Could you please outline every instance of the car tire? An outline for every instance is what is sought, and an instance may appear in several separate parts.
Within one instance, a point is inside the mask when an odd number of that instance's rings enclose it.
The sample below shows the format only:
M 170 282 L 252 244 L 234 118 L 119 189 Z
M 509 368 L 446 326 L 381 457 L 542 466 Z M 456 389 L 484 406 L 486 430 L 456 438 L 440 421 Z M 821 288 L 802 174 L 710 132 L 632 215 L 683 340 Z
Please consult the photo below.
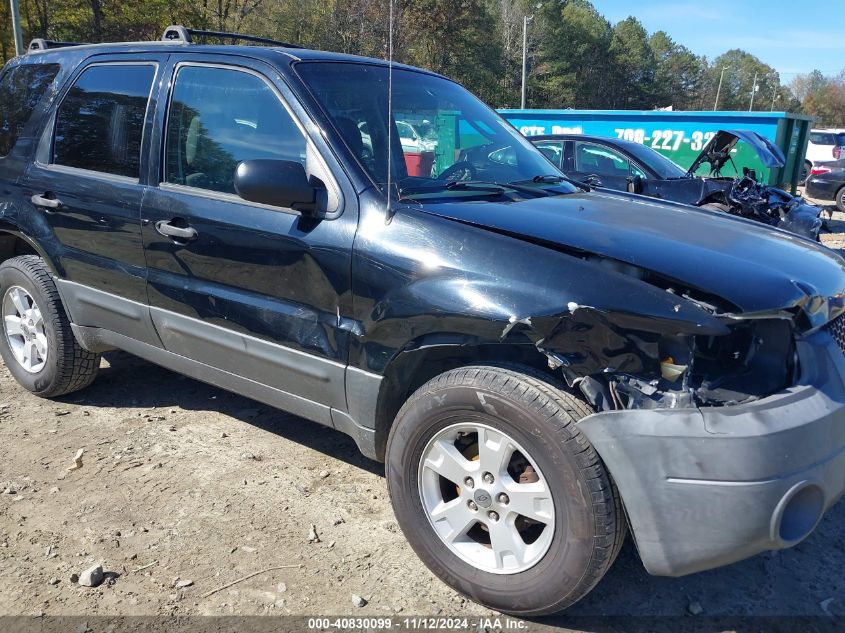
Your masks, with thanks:
M 16 380 L 28 391 L 45 398 L 58 397 L 84 388 L 90 385 L 96 377 L 100 363 L 100 355 L 86 351 L 78 343 L 71 329 L 70 322 L 62 304 L 56 285 L 43 260 L 39 256 L 25 255 L 7 260 L 0 265 L 0 356 Z
M 626 526 L 620 497 L 598 454 L 579 430 L 576 423 L 594 412 L 582 401 L 545 375 L 524 367 L 474 366 L 452 370 L 435 378 L 416 391 L 399 412 L 387 440 L 387 482 L 396 517 L 410 545 L 431 571 L 458 592 L 488 607 L 514 615 L 537 616 L 561 611 L 581 599 L 600 581 L 614 561 L 624 541 Z M 483 472 L 503 456 L 508 471 Z M 532 522 L 516 510 L 537 511 Z M 479 483 L 454 482 L 463 473 Z M 443 477 L 434 469 L 447 469 L 449 477 Z M 439 516 L 447 511 L 452 514 L 444 520 Z M 478 458 L 472 457 L 474 440 Z M 528 475 L 525 483 L 516 482 Z
M 839 212 L 845 213 L 845 187 L 842 187 L 837 191 L 835 199 L 835 204 Z

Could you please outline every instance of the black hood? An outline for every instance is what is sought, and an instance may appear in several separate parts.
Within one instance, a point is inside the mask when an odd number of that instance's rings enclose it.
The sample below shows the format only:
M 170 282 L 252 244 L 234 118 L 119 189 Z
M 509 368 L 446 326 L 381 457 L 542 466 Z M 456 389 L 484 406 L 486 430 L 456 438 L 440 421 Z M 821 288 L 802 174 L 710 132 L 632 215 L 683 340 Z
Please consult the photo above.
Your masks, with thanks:
M 591 192 L 513 202 L 447 202 L 425 205 L 425 212 L 541 242 L 558 244 L 566 248 L 619 260 L 677 281 L 728 301 L 744 314 L 768 312 L 802 307 L 814 326 L 828 321 L 828 308 L 833 297 L 839 304 L 845 290 L 845 261 L 829 249 L 803 238 L 736 217 L 683 205 L 668 204 L 639 196 Z
M 720 130 L 715 135 L 705 146 L 688 170 L 688 174 L 694 174 L 703 163 L 708 163 L 712 173 L 717 175 L 728 160 L 731 152 L 740 139 L 752 148 L 766 167 L 773 168 L 783 167 L 785 163 L 785 158 L 781 150 L 768 139 L 757 133 L 749 130 Z

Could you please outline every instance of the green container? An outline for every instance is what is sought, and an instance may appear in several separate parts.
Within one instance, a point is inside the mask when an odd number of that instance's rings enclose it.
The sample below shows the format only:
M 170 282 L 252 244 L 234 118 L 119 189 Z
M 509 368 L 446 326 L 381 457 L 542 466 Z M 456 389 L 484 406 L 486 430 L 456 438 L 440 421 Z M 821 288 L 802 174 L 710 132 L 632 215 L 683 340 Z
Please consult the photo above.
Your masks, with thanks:
M 625 139 L 642 143 L 665 155 L 685 169 L 690 166 L 703 147 L 718 130 L 752 130 L 769 139 L 784 151 L 786 162 L 784 168 L 768 169 L 762 164 L 754 152 L 740 140 L 732 157 L 739 171 L 745 166 L 756 170 L 761 182 L 795 191 L 801 176 L 813 117 L 782 112 L 750 112 L 587 110 L 499 110 L 500 114 L 526 136 L 563 133 L 576 133 Z M 721 170 L 724 176 L 739 175 L 730 162 Z

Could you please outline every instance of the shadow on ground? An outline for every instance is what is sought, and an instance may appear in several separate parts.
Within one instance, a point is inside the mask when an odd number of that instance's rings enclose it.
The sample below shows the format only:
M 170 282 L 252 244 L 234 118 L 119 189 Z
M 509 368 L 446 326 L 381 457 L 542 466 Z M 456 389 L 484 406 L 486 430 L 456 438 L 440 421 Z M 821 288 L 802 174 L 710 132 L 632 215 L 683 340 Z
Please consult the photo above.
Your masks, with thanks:
M 583 600 L 568 611 L 566 615 L 538 621 L 545 625 L 604 631 L 641 629 L 635 625 L 639 619 L 684 616 L 691 604 L 698 603 L 703 611 L 700 617 L 721 616 L 749 618 L 752 623 L 759 617 L 782 616 L 817 618 L 818 627 L 801 625 L 800 630 L 824 630 L 832 622 L 844 623 L 845 606 L 845 506 L 845 501 L 834 507 L 807 541 L 792 549 L 776 553 L 767 553 L 731 566 L 682 578 L 658 578 L 646 574 L 630 536 L 616 563 L 602 582 Z M 383 467 L 363 457 L 352 440 L 341 433 L 264 406 L 256 402 L 195 381 L 120 352 L 107 355 L 108 365 L 91 388 L 66 398 L 67 402 L 93 407 L 178 407 L 190 411 L 217 411 L 370 472 L 383 476 Z M 658 621 L 649 624 L 649 630 L 682 631 L 675 619 L 662 624 Z M 714 632 L 726 629 L 714 619 Z M 760 630 L 781 630 L 764 625 Z
M 93 385 L 84 391 L 67 396 L 61 400 L 70 403 L 93 407 L 128 408 L 179 408 L 192 412 L 215 411 L 348 463 L 380 476 L 384 475 L 383 466 L 363 456 L 352 439 L 345 434 L 265 405 L 245 397 L 200 382 L 157 366 L 123 352 L 111 352 L 103 355 L 109 365 L 102 367 Z

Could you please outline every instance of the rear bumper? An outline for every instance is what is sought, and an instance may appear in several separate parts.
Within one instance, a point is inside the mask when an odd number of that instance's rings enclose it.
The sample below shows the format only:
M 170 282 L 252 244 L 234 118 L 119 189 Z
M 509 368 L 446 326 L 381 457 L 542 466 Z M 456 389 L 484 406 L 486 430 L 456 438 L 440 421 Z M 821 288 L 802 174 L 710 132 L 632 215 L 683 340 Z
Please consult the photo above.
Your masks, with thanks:
M 845 357 L 828 333 L 821 330 L 798 344 L 802 375 L 799 385 L 748 405 L 696 409 L 605 412 L 588 417 L 578 425 L 603 458 L 620 491 L 643 563 L 650 574 L 679 576 L 728 564 L 767 551 L 794 546 L 812 532 L 823 515 L 845 492 Z
M 812 198 L 826 200 L 835 200 L 838 189 L 843 185 L 839 182 L 832 182 L 827 180 L 815 178 L 811 176 L 807 181 L 805 191 L 806 195 Z

